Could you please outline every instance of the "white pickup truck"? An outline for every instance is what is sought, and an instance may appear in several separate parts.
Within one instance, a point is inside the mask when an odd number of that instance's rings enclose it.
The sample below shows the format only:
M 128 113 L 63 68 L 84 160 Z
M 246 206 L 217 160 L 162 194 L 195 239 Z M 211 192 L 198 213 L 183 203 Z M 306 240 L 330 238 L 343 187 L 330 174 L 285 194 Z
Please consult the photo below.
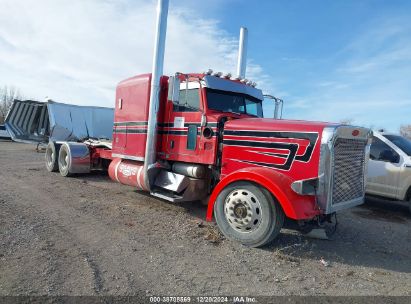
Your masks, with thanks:
M 368 164 L 368 174 L 366 188 L 366 193 L 372 195 L 379 196 L 394 200 L 407 201 L 411 213 L 411 140 L 405 138 L 399 135 L 392 134 L 374 131 L 370 153 L 370 158 Z

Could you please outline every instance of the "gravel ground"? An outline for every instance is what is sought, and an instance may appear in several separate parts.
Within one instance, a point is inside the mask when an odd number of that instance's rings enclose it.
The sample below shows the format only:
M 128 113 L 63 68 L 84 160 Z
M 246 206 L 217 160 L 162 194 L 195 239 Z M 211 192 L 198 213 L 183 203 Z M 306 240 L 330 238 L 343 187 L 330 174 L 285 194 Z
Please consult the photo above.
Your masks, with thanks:
M 0 295 L 132 295 L 136 294 L 181 296 L 188 295 L 411 295 L 411 217 L 405 205 L 370 198 L 364 205 L 339 214 L 339 228 L 333 241 L 316 240 L 303 237 L 295 231 L 283 229 L 282 233 L 268 248 L 252 249 L 222 238 L 214 224 L 205 222 L 205 207 L 198 203 L 173 204 L 153 198 L 130 187 L 111 182 L 106 174 L 98 173 L 63 179 L 58 173 L 49 173 L 44 169 L 43 153 L 37 153 L 32 145 L 0 141 Z M 326 267 L 321 262 L 321 258 L 330 264 Z

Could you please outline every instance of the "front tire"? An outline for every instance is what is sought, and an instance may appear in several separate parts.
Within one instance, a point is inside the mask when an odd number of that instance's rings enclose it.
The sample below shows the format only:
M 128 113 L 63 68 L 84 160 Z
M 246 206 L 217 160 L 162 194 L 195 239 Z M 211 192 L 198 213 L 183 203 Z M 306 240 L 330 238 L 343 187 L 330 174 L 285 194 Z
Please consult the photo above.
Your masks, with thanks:
M 279 204 L 266 189 L 248 182 L 236 182 L 223 189 L 217 198 L 214 207 L 214 213 L 217 224 L 222 233 L 228 238 L 237 241 L 246 246 L 253 247 L 260 247 L 265 245 L 272 241 L 279 233 L 284 223 L 284 212 Z

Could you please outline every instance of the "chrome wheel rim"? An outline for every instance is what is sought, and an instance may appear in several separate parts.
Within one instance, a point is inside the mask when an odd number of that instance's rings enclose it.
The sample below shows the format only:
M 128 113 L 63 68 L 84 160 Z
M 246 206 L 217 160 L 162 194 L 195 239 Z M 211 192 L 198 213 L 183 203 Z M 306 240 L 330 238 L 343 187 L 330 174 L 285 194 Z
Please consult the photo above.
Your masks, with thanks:
M 225 201 L 224 212 L 226 219 L 230 226 L 235 230 L 242 233 L 249 233 L 257 229 L 261 223 L 262 219 L 261 212 L 262 212 L 261 205 L 259 201 L 253 193 L 248 190 L 244 189 L 237 189 L 229 193 Z
M 46 152 L 46 162 L 49 167 L 51 167 L 53 163 L 54 155 L 53 150 L 51 149 L 47 149 Z
M 68 166 L 69 159 L 68 154 L 63 148 L 60 152 L 59 159 L 59 164 L 62 170 L 66 170 Z

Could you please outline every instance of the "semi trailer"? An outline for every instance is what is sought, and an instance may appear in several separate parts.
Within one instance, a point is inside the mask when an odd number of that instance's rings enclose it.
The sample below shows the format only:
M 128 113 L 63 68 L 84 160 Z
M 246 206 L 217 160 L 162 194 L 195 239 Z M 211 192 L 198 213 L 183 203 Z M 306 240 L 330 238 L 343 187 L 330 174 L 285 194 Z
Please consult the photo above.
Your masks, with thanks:
M 337 211 L 361 204 L 364 198 L 366 164 L 368 159 L 370 131 L 365 128 L 330 123 L 264 118 L 262 103 L 264 99 L 263 92 L 252 82 L 245 79 L 246 30 L 242 30 L 240 41 L 239 63 L 236 77 L 209 70 L 202 73 L 176 73 L 170 76 L 163 75 L 163 64 L 168 1 L 160 0 L 157 13 L 157 27 L 153 72 L 125 79 L 117 85 L 114 110 L 114 121 L 111 141 L 89 138 L 78 141 L 49 141 L 45 154 L 46 166 L 49 171 L 59 171 L 64 177 L 99 169 L 107 170 L 111 179 L 170 202 L 186 202 L 202 200 L 207 202 L 206 220 L 215 220 L 222 233 L 227 237 L 248 246 L 257 247 L 267 244 L 277 236 L 284 223 L 285 217 L 291 219 L 304 229 L 330 222 Z
M 9 110 L 5 120 L 5 128 L 10 135 L 13 141 L 41 145 L 46 145 L 50 141 L 80 141 L 84 139 L 95 138 L 111 140 L 112 134 L 112 127 L 114 115 L 114 109 L 110 108 L 91 106 L 82 106 L 58 102 L 52 100 L 48 98 L 43 102 L 32 100 L 14 100 Z

